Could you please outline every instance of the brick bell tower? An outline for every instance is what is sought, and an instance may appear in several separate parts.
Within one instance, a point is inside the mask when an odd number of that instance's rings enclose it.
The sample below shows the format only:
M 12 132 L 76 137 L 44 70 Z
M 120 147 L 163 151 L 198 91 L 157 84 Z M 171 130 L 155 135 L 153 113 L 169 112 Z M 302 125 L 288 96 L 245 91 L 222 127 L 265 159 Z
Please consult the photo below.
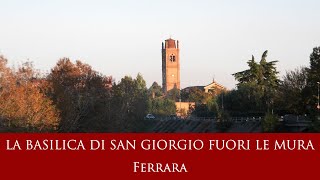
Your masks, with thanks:
M 162 84 L 164 93 L 166 93 L 171 90 L 175 87 L 180 90 L 180 67 L 179 46 L 179 41 L 176 41 L 170 38 L 163 43 L 162 44 Z

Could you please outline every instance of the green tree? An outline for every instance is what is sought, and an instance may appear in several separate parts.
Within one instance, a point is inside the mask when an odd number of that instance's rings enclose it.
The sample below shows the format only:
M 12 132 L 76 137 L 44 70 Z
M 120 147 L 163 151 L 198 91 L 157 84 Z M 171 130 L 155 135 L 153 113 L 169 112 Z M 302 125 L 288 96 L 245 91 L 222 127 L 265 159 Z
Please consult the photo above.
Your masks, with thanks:
M 148 91 L 149 98 L 148 99 L 148 108 L 147 112 L 150 113 L 151 113 L 157 116 L 168 116 L 176 113 L 176 108 L 174 99 L 174 97 L 179 98 L 177 94 L 179 93 L 176 91 L 173 92 L 174 94 L 172 98 L 170 99 L 167 97 L 173 94 L 169 94 L 168 96 L 164 96 L 162 88 L 157 82 L 154 82 Z M 168 92 L 171 93 L 173 93 L 172 92 Z
M 306 102 L 304 96 L 304 91 L 307 85 L 307 75 L 308 69 L 305 67 L 301 67 L 292 71 L 288 71 L 284 76 L 283 79 L 280 84 L 278 94 L 277 92 L 276 101 L 277 107 L 278 111 L 282 113 L 297 114 L 297 115 L 306 113 Z
M 318 100 L 317 94 L 318 86 L 317 82 L 320 82 L 320 47 L 315 47 L 313 50 L 313 51 L 310 56 L 310 67 L 308 72 L 307 85 L 306 91 L 305 93 L 305 97 L 307 100 L 307 104 L 309 105 L 311 112 L 315 113 L 316 111 L 317 100 Z
M 167 98 L 175 102 L 178 102 L 180 98 L 180 90 L 175 87 L 174 88 L 168 91 L 166 95 L 166 99 Z
M 221 112 L 222 109 L 219 107 L 218 101 L 218 97 L 213 97 L 209 99 L 206 104 L 207 104 L 208 109 L 211 113 L 212 111 L 217 117 L 220 111 Z
M 157 116 L 168 116 L 172 114 L 175 114 L 176 110 L 175 102 L 171 100 L 164 97 L 159 97 L 157 98 L 149 98 L 148 105 L 148 113 L 151 113 Z
M 264 132 L 276 132 L 279 126 L 279 122 L 277 116 L 273 115 L 275 114 L 267 113 L 264 118 L 262 122 L 262 128 Z
M 236 89 L 227 92 L 223 94 L 223 105 L 225 110 L 228 111 L 231 116 L 260 116 L 265 114 L 264 110 L 262 109 L 260 101 L 254 93 L 253 95 L 253 90 L 254 88 L 248 85 L 241 85 L 241 88 Z M 220 107 L 222 104 L 222 95 L 221 95 L 219 96 L 218 97 Z
M 200 89 L 196 87 L 192 87 L 187 90 L 185 90 L 181 91 L 181 96 L 183 101 L 196 102 L 198 104 L 205 104 L 214 96 L 208 93 L 205 93 L 205 91 Z
M 274 101 L 274 97 L 278 87 L 280 81 L 277 76 L 278 73 L 275 66 L 278 61 L 273 61 L 267 62 L 266 60 L 268 51 L 265 51 L 263 54 L 259 63 L 256 62 L 254 56 L 248 62 L 249 69 L 244 71 L 238 72 L 233 75 L 238 82 L 237 86 L 239 90 L 243 88 L 248 89 L 251 91 L 248 95 L 249 99 L 253 99 L 256 103 L 257 110 L 263 111 L 270 111 L 273 107 Z
M 150 97 L 159 97 L 163 96 L 163 92 L 162 88 L 157 82 L 153 82 L 152 86 L 149 88 L 148 93 Z
M 220 111 L 217 116 L 217 121 L 215 123 L 216 128 L 221 132 L 225 132 L 231 127 L 233 123 L 232 123 L 230 115 L 226 112 L 224 111 Z
M 135 79 L 129 76 L 124 76 L 118 84 L 114 84 L 113 89 L 113 94 L 112 101 L 113 107 L 112 112 L 114 113 L 112 121 L 114 121 L 111 127 L 110 131 L 123 132 L 129 132 L 138 131 L 141 125 L 142 125 L 142 121 L 145 115 L 147 110 L 148 100 L 146 84 L 142 76 L 139 73 Z

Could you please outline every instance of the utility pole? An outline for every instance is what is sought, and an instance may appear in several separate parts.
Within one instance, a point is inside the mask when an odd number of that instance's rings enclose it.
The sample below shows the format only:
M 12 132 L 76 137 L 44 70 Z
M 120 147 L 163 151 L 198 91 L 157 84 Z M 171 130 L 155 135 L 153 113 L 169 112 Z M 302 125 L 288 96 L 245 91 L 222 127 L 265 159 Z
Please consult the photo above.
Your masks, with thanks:
M 179 89 L 179 103 L 180 109 L 179 107 L 180 113 L 179 112 L 180 115 L 180 119 L 182 116 L 181 103 L 181 89 Z
M 317 82 L 318 90 L 317 102 L 317 106 L 318 112 L 320 108 L 319 101 L 319 88 L 320 82 Z

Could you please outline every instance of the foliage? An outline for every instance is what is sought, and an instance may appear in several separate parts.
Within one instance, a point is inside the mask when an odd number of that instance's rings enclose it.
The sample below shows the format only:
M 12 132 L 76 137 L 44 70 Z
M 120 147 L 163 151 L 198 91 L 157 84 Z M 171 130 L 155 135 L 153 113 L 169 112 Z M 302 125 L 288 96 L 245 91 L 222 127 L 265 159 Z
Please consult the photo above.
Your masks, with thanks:
M 59 113 L 56 109 L 51 100 L 42 92 L 42 88 L 39 84 L 44 80 L 37 77 L 36 74 L 37 74 L 33 67 L 31 63 L 25 63 L 16 71 L 6 67 L 7 60 L 0 56 L 0 85 L 1 83 L 0 92 L 0 119 L 3 119 L 6 124 L 4 125 L 10 128 L 20 129 L 22 131 L 38 131 L 42 132 L 53 131 L 57 128 L 59 121 Z
M 215 115 L 215 113 L 209 110 L 208 105 L 206 104 L 197 104 L 195 107 L 195 109 L 193 113 L 193 115 L 197 116 L 198 117 L 212 117 L 212 119 Z
M 260 116 L 267 114 L 262 122 L 264 132 L 273 132 L 278 130 L 278 117 L 272 113 L 285 114 L 307 114 L 309 119 L 313 120 L 311 130 L 318 131 L 320 126 L 318 120 L 319 112 L 316 108 L 318 98 L 317 94 L 320 77 L 320 47 L 315 47 L 310 56 L 310 67 L 302 67 L 286 73 L 280 82 L 276 66 L 277 61 L 266 61 L 268 51 L 264 52 L 258 63 L 253 56 L 247 63 L 249 69 L 232 74 L 238 82 L 236 89 L 217 95 L 206 93 L 198 87 L 189 88 L 181 91 L 175 88 L 165 94 L 159 84 L 154 82 L 150 88 L 146 89 L 146 83 L 140 73 L 134 78 L 126 76 L 117 83 L 113 82 L 112 77 L 105 76 L 94 70 L 91 66 L 80 61 L 72 62 L 67 58 L 60 59 L 48 75 L 42 74 L 34 68 L 31 62 L 26 62 L 16 69 L 7 67 L 7 59 L 0 55 L 0 126 L 14 131 L 41 132 L 55 131 L 66 132 L 137 132 L 144 128 L 145 122 L 143 118 L 148 112 L 160 116 L 165 116 L 176 113 L 175 102 L 182 101 L 196 102 L 196 108 L 193 114 L 202 117 L 214 117 L 218 119 L 216 126 L 222 132 L 227 130 L 231 125 L 230 116 Z
M 149 88 L 148 92 L 149 96 L 155 98 L 164 96 L 163 95 L 163 91 L 160 85 L 159 86 L 157 82 L 153 82 L 152 86 Z
M 131 132 L 140 131 L 143 118 L 147 111 L 148 97 L 146 83 L 141 74 L 134 79 L 128 76 L 122 78 L 118 84 L 112 82 L 112 78 L 103 75 L 92 69 L 92 67 L 80 61 L 72 62 L 67 58 L 60 59 L 47 77 L 41 77 L 40 73 L 33 69 L 32 63 L 26 62 L 16 71 L 6 66 L 7 60 L 0 56 L 0 101 L 5 103 L 0 104 L 0 126 L 6 125 L 11 130 L 14 128 L 24 131 L 49 131 L 72 132 Z M 172 105 L 171 101 L 166 100 L 164 105 Z
M 314 131 L 319 132 L 320 130 L 320 111 L 317 107 L 318 101 L 318 90 L 319 86 L 318 82 L 320 82 L 320 47 L 315 47 L 310 55 L 310 67 L 308 70 L 307 86 L 304 90 L 303 95 L 304 98 L 306 103 L 306 112 L 310 117 L 312 121 L 312 127 Z
M 180 99 L 180 90 L 175 87 L 174 88 L 168 91 L 166 95 L 166 99 L 167 98 L 175 102 L 178 102 Z
M 149 95 L 147 112 L 150 113 L 151 113 L 157 116 L 168 116 L 176 113 L 176 110 L 175 101 L 171 99 L 179 99 L 179 91 L 176 89 L 170 91 L 167 95 L 168 96 L 164 96 L 162 88 L 157 82 L 154 82 L 150 88 L 149 87 L 148 93 Z
M 253 89 L 249 86 L 243 85 L 242 87 L 237 89 L 238 90 L 232 90 L 218 96 L 220 106 L 221 104 L 222 106 L 222 96 L 224 96 L 223 99 L 224 104 L 223 102 L 224 109 L 228 111 L 232 116 L 254 116 L 258 114 L 261 114 L 261 108 L 260 104 L 256 102 L 256 95 L 255 97 L 252 93 Z
M 161 97 L 159 98 L 150 98 L 148 101 L 148 113 L 151 113 L 158 116 L 168 116 L 176 113 L 176 109 L 175 102 L 171 100 L 166 98 Z
M 113 107 L 112 112 L 114 113 L 113 118 L 114 122 L 111 127 L 110 131 L 122 132 L 131 131 L 135 131 L 139 129 L 139 126 L 145 115 L 147 110 L 148 100 L 146 84 L 142 76 L 139 73 L 136 78 L 137 79 L 132 79 L 132 77 L 126 76 L 117 84 L 113 85 L 113 94 L 112 101 Z
M 316 83 L 320 82 L 320 47 L 315 47 L 313 50 L 313 51 L 310 56 L 310 67 L 308 71 L 307 86 L 305 90 L 305 96 L 306 102 L 308 105 L 311 113 L 316 113 L 316 108 L 318 97 L 317 98 L 318 84 Z
M 182 101 L 190 102 L 194 102 L 198 104 L 205 104 L 214 96 L 208 93 L 205 93 L 204 90 L 202 90 L 197 87 L 192 87 L 181 91 L 181 95 Z
M 279 113 L 284 114 L 297 114 L 295 115 L 304 114 L 306 111 L 306 102 L 304 96 L 304 91 L 307 85 L 307 75 L 308 69 L 304 67 L 300 67 L 292 71 L 288 71 L 283 78 L 283 79 L 280 84 L 278 94 L 277 92 L 276 99 L 277 109 Z
M 97 123 L 88 122 L 90 116 L 98 116 L 103 114 L 104 109 L 99 107 L 99 105 L 103 105 L 110 97 L 110 91 L 109 87 L 111 83 L 111 77 L 106 77 L 93 70 L 88 64 L 85 64 L 80 61 L 76 61 L 76 63 L 72 63 L 67 57 L 59 60 L 56 66 L 51 71 L 47 79 L 51 86 L 49 93 L 53 101 L 57 106 L 61 113 L 61 121 L 59 125 L 59 131 L 68 132 L 85 131 L 88 127 L 90 130 L 90 124 L 99 124 Z
M 217 99 L 213 97 L 209 98 L 206 103 L 197 103 L 194 112 L 193 110 L 193 114 L 199 117 L 210 117 L 212 118 L 217 117 L 220 112 L 219 105 L 218 107 Z
M 219 112 L 217 116 L 217 120 L 215 124 L 216 127 L 219 131 L 224 132 L 228 130 L 232 125 L 234 123 L 232 123 L 230 115 L 226 112 L 224 111 L 220 111 L 222 112 Z
M 261 59 L 259 63 L 256 62 L 254 56 L 252 56 L 252 59 L 247 62 L 249 67 L 247 70 L 235 73 L 233 75 L 238 82 L 237 87 L 241 91 L 240 95 L 242 94 L 246 97 L 241 101 L 246 104 L 252 103 L 250 101 L 254 102 L 255 110 L 258 111 L 270 111 L 273 107 L 275 94 L 279 85 L 280 81 L 277 76 L 278 73 L 275 66 L 278 61 L 273 61 L 267 62 L 266 60 L 268 51 L 265 51 L 263 54 Z
M 212 112 L 217 115 L 220 111 L 220 109 L 218 103 L 218 98 L 211 97 L 207 102 L 207 104 L 206 102 L 209 111 Z
M 267 113 L 264 118 L 262 122 L 263 133 L 264 132 L 275 132 L 278 128 L 279 124 L 278 117 L 276 115 L 269 113 Z

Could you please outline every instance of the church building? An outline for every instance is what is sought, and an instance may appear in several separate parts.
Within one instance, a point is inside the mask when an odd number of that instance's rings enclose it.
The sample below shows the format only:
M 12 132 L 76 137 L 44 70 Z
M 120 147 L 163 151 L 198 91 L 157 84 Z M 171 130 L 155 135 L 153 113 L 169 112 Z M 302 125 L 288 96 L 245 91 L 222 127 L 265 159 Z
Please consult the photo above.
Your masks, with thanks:
M 162 42 L 162 86 L 164 94 L 167 94 L 167 92 L 175 88 L 178 90 L 181 90 L 180 82 L 180 58 L 179 41 L 177 41 L 171 38 L 168 39 L 164 41 L 166 42 Z M 185 91 L 189 91 L 189 89 L 193 88 L 197 88 L 203 91 L 208 94 L 217 95 L 222 92 L 226 91 L 226 88 L 214 81 L 213 82 L 209 84 L 206 86 L 198 86 L 188 87 L 182 90 Z M 180 97 L 180 101 L 175 103 L 176 105 L 177 111 L 176 109 L 177 113 L 178 116 L 182 116 L 191 110 L 195 108 L 195 102 L 181 102 L 181 98 Z

